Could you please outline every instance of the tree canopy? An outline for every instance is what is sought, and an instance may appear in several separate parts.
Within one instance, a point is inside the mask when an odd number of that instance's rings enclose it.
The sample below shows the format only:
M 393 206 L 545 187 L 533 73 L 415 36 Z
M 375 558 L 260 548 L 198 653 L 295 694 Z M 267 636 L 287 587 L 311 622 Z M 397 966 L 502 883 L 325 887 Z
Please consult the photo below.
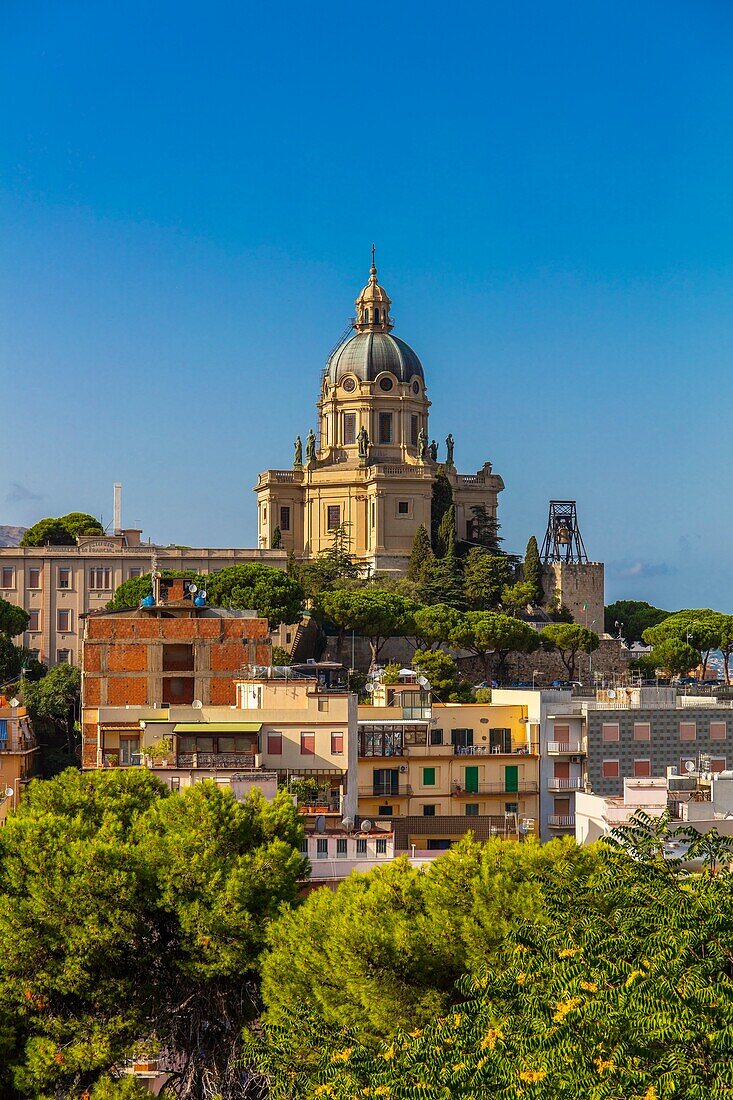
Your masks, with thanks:
M 525 584 L 529 585 L 531 590 L 531 602 L 537 606 L 541 605 L 544 597 L 542 569 L 537 541 L 533 534 L 529 539 L 526 547 L 522 573 L 522 578 Z
M 506 555 L 495 554 L 482 547 L 474 547 L 468 553 L 464 562 L 464 595 L 467 608 L 474 611 L 486 611 L 496 609 L 500 605 L 503 590 L 514 581 L 514 569 L 510 560 Z
M 550 648 L 557 650 L 568 675 L 568 679 L 572 681 L 576 676 L 577 659 L 580 652 L 584 652 L 589 654 L 598 648 L 600 641 L 598 635 L 590 629 L 574 623 L 554 623 L 545 627 L 541 633 L 541 641 Z
M 644 601 L 621 600 L 605 606 L 604 624 L 606 633 L 617 636 L 620 630 L 623 638 L 630 644 L 634 642 L 640 642 L 646 629 L 657 625 L 669 617 L 670 613 L 655 607 Z
M 368 639 L 371 653 L 372 664 L 376 663 L 382 648 L 389 637 L 408 636 L 414 633 L 412 619 L 416 605 L 408 598 L 392 592 L 367 587 L 355 589 L 337 589 L 323 594 L 320 600 L 320 612 L 337 627 L 341 633 L 352 630 Z
M 20 607 L 0 598 L 0 633 L 5 635 L 11 638 L 23 633 L 27 629 L 29 622 L 29 616 L 27 612 Z
M 34 547 L 48 545 L 74 545 L 78 536 L 104 535 L 104 529 L 99 521 L 94 517 L 88 514 L 79 512 L 73 512 L 61 517 L 42 519 L 25 531 L 20 543 L 21 547 Z
M 495 658 L 498 669 L 503 665 L 511 652 L 531 653 L 539 647 L 540 641 L 537 632 L 523 621 L 504 614 L 492 612 L 468 612 L 460 617 L 451 635 L 450 640 L 452 646 L 472 652 L 481 660 L 485 679 L 489 681 L 492 677 L 492 664 Z
M 569 874 L 560 859 L 542 874 L 541 901 L 525 913 L 512 908 L 505 935 L 473 967 L 468 961 L 448 1009 L 444 1003 L 425 1025 L 411 1021 L 378 1043 L 368 1030 L 371 1020 L 365 1008 L 366 1027 L 345 1012 L 341 1019 L 325 1019 L 305 989 L 297 1032 L 279 1020 L 270 1027 L 264 1065 L 271 1080 L 273 1100 L 316 1096 L 344 1100 L 363 1095 L 408 1100 L 477 1100 L 481 1098 L 576 1100 L 582 1097 L 613 1100 L 722 1100 L 733 1090 L 733 984 L 729 949 L 733 930 L 733 896 L 731 872 L 712 874 L 713 866 L 730 862 L 731 840 L 701 836 L 694 841 L 707 869 L 689 877 L 660 856 L 661 837 L 656 827 L 642 824 L 625 829 L 632 856 L 606 842 L 596 847 L 597 861 L 584 873 Z M 376 949 L 372 940 L 363 951 L 368 959 Z M 467 889 L 460 895 L 470 902 L 473 893 Z
M 680 645 L 690 647 L 696 651 L 698 659 L 692 667 L 701 664 L 704 678 L 710 653 L 720 645 L 724 617 L 709 609 L 688 609 L 679 611 L 665 618 L 657 625 L 646 629 L 643 633 L 643 640 L 648 644 L 652 644 L 656 651 L 660 643 L 674 642 L 678 644 L 678 651 L 681 655 Z M 672 651 L 668 648 L 664 651 L 668 653 Z
M 297 849 L 302 832 L 295 809 L 285 791 L 269 806 L 258 792 L 241 804 L 209 781 L 173 795 L 146 769 L 126 769 L 85 775 L 68 770 L 52 781 L 35 782 L 0 834 L 0 1020 L 6 1023 L 0 1085 L 4 1095 L 46 1099 L 78 1095 L 102 1081 L 135 1050 L 175 1049 L 179 1060 L 175 1093 L 180 1097 L 202 1097 L 204 1081 L 226 1096 L 242 1096 L 242 1029 L 256 1012 L 256 979 L 267 928 L 284 902 L 293 903 L 304 863 Z

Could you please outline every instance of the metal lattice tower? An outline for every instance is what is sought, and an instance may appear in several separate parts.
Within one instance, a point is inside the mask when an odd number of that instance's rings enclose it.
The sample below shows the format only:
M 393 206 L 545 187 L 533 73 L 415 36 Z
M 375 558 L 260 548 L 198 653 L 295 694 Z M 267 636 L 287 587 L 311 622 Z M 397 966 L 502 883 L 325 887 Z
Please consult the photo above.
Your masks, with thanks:
M 577 514 L 576 501 L 550 500 L 548 524 L 540 554 L 542 563 L 562 562 L 576 564 L 588 562 L 588 557 L 579 528 Z

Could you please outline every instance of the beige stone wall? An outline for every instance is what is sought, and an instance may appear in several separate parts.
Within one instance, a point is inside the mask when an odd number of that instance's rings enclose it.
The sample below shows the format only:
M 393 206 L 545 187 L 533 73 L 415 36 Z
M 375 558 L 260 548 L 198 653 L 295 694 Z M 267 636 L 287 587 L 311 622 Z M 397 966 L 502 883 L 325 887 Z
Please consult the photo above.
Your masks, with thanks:
M 543 566 L 543 585 L 545 602 L 548 606 L 556 592 L 560 602 L 569 609 L 575 622 L 586 625 L 597 633 L 602 633 L 604 629 L 604 563 L 593 562 L 580 564 L 556 563 Z M 582 605 L 587 604 L 587 609 Z

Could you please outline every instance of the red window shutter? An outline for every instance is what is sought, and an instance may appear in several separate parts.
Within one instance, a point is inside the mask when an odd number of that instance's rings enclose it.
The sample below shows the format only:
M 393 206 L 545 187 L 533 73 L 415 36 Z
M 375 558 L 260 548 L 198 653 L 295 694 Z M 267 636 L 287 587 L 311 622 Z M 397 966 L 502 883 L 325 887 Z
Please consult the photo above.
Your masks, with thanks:
M 301 733 L 301 755 L 315 755 L 315 733 Z
M 278 733 L 269 733 L 267 740 L 267 751 L 269 755 L 282 755 L 282 734 Z
M 343 754 L 343 734 L 339 733 L 331 733 L 331 754 Z

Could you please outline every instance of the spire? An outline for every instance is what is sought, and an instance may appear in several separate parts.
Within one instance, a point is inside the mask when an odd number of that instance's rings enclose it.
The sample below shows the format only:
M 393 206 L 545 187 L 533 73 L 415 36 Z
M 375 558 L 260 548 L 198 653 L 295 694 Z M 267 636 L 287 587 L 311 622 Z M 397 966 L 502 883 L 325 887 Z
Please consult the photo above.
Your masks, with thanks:
M 391 302 L 386 292 L 380 285 L 377 279 L 377 269 L 375 263 L 375 245 L 372 243 L 372 261 L 370 271 L 369 281 L 356 300 L 356 320 L 354 326 L 358 332 L 389 332 L 393 326 L 389 313 Z

